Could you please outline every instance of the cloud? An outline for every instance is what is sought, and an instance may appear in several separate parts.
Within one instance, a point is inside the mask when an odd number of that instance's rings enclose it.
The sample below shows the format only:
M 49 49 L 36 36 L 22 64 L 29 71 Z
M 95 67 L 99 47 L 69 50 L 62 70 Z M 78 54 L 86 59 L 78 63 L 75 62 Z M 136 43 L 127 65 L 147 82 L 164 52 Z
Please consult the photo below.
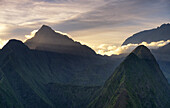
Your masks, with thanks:
M 93 2 L 88 0 L 87 1 L 81 0 L 80 1 L 76 0 L 35 0 L 3 0 L 1 4 L 0 5 L 0 10 L 1 15 L 0 22 L 3 21 L 1 22 L 12 24 L 20 25 L 24 26 L 35 25 L 40 22 L 41 23 L 53 23 L 58 24 L 56 23 L 71 19 L 82 13 L 87 12 L 91 10 L 95 7 L 101 4 L 101 3 L 102 0 L 95 1 L 99 4 L 94 5 L 95 2 L 93 0 Z M 39 20 L 33 20 L 35 19 L 41 19 Z
M 26 39 L 30 39 L 30 38 L 34 37 L 35 33 L 39 30 L 34 30 L 29 34 L 31 35 L 25 35 Z
M 144 45 L 151 49 L 156 49 L 165 45 L 169 43 L 170 43 L 170 40 L 166 40 L 168 41 L 160 41 L 148 43 L 147 42 L 143 42 L 139 44 L 130 44 L 132 43 L 125 45 L 121 46 L 117 46 L 119 47 L 113 45 L 112 47 L 112 45 L 102 44 L 95 49 L 95 51 L 99 54 L 103 55 L 107 55 L 109 56 L 114 54 L 117 55 L 124 53 L 129 53 L 133 50 L 138 46 L 140 45 Z
M 162 23 L 169 21 L 170 21 L 170 19 L 167 17 L 169 13 L 169 7 L 170 5 L 167 4 L 168 0 L 143 0 L 145 1 L 137 0 L 108 0 L 105 4 L 93 10 L 82 14 L 78 16 L 73 19 L 69 20 L 67 20 L 56 25 L 55 26 L 60 29 L 64 29 L 68 31 L 75 31 L 87 29 L 92 28 L 110 28 L 114 29 L 118 27 L 133 25 L 135 30 L 136 25 L 145 26 L 153 25 L 155 23 L 159 24 Z
M 6 30 L 0 33 L 0 39 L 8 39 L 15 38 L 23 40 L 25 39 L 25 34 L 29 34 L 33 30 L 38 29 L 42 24 L 48 25 L 52 27 L 56 30 L 66 32 L 70 34 L 74 37 L 73 33 L 77 32 L 77 37 L 81 37 L 83 36 L 78 34 L 81 32 L 86 32 L 86 35 L 82 35 L 90 38 L 90 39 L 82 40 L 85 38 L 77 38 L 81 41 L 87 43 L 91 42 L 91 39 L 100 39 L 99 41 L 106 44 L 110 44 L 111 42 L 115 42 L 115 38 L 119 37 L 119 41 L 129 36 L 133 33 L 145 29 L 149 29 L 170 21 L 170 16 L 169 12 L 170 8 L 170 0 L 0 0 L 0 24 L 6 25 Z M 110 39 L 106 42 L 103 38 Z M 102 44 L 96 42 L 97 45 Z M 93 29 L 96 33 L 96 34 L 92 31 Z M 123 35 L 125 37 L 122 39 Z

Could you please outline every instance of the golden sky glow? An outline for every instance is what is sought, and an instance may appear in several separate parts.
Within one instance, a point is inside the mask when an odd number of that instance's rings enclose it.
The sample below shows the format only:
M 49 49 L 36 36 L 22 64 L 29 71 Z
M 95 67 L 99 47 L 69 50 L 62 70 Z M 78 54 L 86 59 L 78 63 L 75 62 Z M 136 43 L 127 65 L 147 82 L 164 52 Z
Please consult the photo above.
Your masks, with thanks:
M 4 33 L 7 28 L 5 25 L 1 24 L 0 29 L 0 34 L 4 34 Z
M 140 31 L 155 28 L 161 25 L 161 24 L 170 22 L 170 13 L 169 15 L 170 7 L 170 0 L 0 0 L 0 42 L 1 48 L 6 41 L 6 40 L 13 39 L 19 39 L 23 41 L 26 39 L 31 38 L 36 31 L 33 31 L 39 29 L 43 24 L 51 26 L 54 30 L 59 31 L 70 34 L 71 37 L 76 40 L 88 45 L 96 50 L 99 46 L 104 44 L 108 46 L 114 46 L 118 48 L 126 38 Z
M 139 44 L 131 44 L 131 43 L 126 45 L 120 46 L 118 46 L 110 44 L 102 44 L 102 41 L 100 44 L 99 41 L 96 45 L 95 40 L 97 40 L 97 39 L 91 39 L 91 43 L 90 41 L 87 43 L 83 41 L 74 39 L 75 41 L 79 41 L 80 42 L 84 45 L 84 44 L 90 46 L 92 46 L 90 47 L 94 49 L 97 54 L 106 55 L 110 56 L 114 54 L 114 55 L 118 55 L 124 53 L 129 53 L 133 50 L 138 46 L 140 45 L 144 45 L 151 49 L 156 49 L 163 46 L 168 44 L 169 42 L 170 44 L 170 40 L 165 41 L 161 40 L 163 41 L 151 42 L 152 43 L 143 42 Z M 26 38 L 29 39 L 33 37 L 34 37 L 35 33 L 39 30 L 34 30 L 29 34 L 31 35 L 25 35 Z M 66 35 L 72 38 L 72 36 L 66 33 L 65 33 L 58 31 L 54 31 L 61 34 Z M 120 38 L 114 40 L 117 40 L 122 41 L 118 39 L 122 39 Z M 89 37 L 87 37 L 87 41 L 88 39 L 89 41 Z M 0 43 L 1 46 L 3 43 Z M 85 40 L 86 40 L 86 39 L 82 39 Z M 99 40 L 101 39 L 98 39 L 98 41 Z M 5 43 L 6 41 L 3 42 Z M 93 37 L 92 35 L 91 37 Z M 120 43 L 119 41 L 118 43 Z M 107 39 L 106 40 L 107 42 Z

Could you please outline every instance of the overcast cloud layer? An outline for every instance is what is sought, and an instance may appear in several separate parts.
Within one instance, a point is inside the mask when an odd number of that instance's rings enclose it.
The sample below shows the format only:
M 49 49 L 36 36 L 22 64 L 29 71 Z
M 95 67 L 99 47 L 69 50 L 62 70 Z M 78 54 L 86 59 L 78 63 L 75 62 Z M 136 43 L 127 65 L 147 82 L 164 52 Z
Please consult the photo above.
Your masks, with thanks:
M 119 46 L 125 39 L 133 34 L 142 30 L 154 28 L 161 25 L 161 24 L 170 22 L 170 0 L 0 0 L 0 40 L 4 42 L 9 39 L 13 38 L 22 40 L 26 39 L 25 35 L 31 32 L 40 28 L 44 24 L 51 26 L 55 30 L 64 32 L 70 34 L 74 39 L 86 44 L 94 48 L 96 48 L 102 44 L 107 44 L 117 46 Z

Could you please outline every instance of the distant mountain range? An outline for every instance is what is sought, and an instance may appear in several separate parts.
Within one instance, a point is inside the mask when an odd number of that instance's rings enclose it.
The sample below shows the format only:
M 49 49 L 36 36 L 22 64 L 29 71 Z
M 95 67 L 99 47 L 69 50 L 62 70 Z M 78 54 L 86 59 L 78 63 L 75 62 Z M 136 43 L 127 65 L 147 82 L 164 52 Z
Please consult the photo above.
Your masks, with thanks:
M 169 108 L 170 106 L 170 85 L 169 85 L 160 68 L 154 57 L 149 50 L 149 49 L 142 45 L 142 46 L 137 47 L 133 52 L 129 54 L 123 62 L 118 66 L 113 74 L 106 82 L 100 94 L 93 100 L 89 106 L 89 108 Z
M 89 47 L 85 45 L 80 45 L 82 44 L 73 40 L 67 36 L 60 33 L 58 33 L 51 29 L 49 26 L 43 25 L 35 35 L 33 38 L 27 40 L 25 43 L 30 49 L 41 50 L 46 51 L 50 51 L 60 53 L 79 55 L 89 56 L 91 55 L 95 55 L 96 53 Z
M 122 45 L 126 45 L 130 43 L 134 44 L 138 44 L 144 42 L 150 43 L 151 42 L 155 42 L 163 40 L 166 41 L 166 40 L 170 40 L 170 24 L 164 24 L 159 27 L 154 29 L 142 31 L 142 32 L 137 33 L 130 37 L 125 40 Z
M 11 39 L 0 51 L 0 106 L 3 108 L 66 108 L 70 107 L 77 108 L 85 108 L 93 98 L 99 89 L 104 83 L 106 80 L 112 73 L 115 67 L 120 63 L 120 59 L 113 59 L 95 54 L 93 50 L 76 42 L 65 36 L 58 38 L 59 33 L 56 37 L 59 41 L 65 39 L 63 42 L 67 40 L 79 46 L 78 48 L 73 46 L 71 50 L 67 51 L 66 49 L 62 50 L 64 52 L 59 52 L 50 49 L 49 52 L 47 47 L 43 47 L 43 49 L 38 49 L 41 47 L 36 47 L 31 49 L 19 40 Z M 37 35 L 37 34 L 42 33 L 47 29 L 50 31 L 46 31 L 50 33 L 53 31 L 49 27 L 44 26 L 37 32 L 36 36 L 33 39 L 41 40 L 43 36 Z M 55 40 L 55 38 L 48 36 L 49 40 Z M 68 46 L 62 46 L 61 44 L 60 48 L 66 47 L 71 48 Z M 70 53 L 70 51 L 75 51 L 74 53 Z M 42 44 L 36 43 L 37 46 Z M 58 48 L 58 45 L 55 46 Z
M 85 45 L 82 45 L 78 42 L 76 42 L 67 36 L 56 32 L 46 25 L 43 25 L 33 38 L 29 39 L 24 43 L 18 40 L 12 39 L 0 50 L 0 107 L 5 108 L 86 108 L 89 104 L 89 107 L 102 108 L 114 107 L 115 108 L 125 108 L 126 105 L 132 108 L 141 108 L 145 107 L 152 108 L 166 108 L 166 104 L 169 108 L 169 104 L 166 100 L 169 99 L 169 85 L 151 52 L 144 46 L 137 47 L 123 62 L 124 56 L 102 56 L 95 53 L 92 49 Z M 169 62 L 161 61 L 165 58 L 157 60 L 159 63 L 167 78 L 169 74 Z M 154 51 L 152 51 L 157 58 L 159 50 L 163 53 L 169 52 L 169 45 L 166 46 Z

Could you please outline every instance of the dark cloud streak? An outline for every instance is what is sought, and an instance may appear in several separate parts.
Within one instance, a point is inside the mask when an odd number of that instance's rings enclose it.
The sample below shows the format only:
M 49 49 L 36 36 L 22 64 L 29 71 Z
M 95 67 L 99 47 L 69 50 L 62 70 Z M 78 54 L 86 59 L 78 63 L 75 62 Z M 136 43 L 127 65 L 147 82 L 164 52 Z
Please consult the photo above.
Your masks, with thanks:
M 160 1 L 162 0 L 127 0 L 123 1 L 111 1 L 104 6 L 98 8 L 90 12 L 86 13 L 84 13 L 78 17 L 74 19 L 66 21 L 56 25 L 55 26 L 56 29 L 63 30 L 67 32 L 79 30 L 84 29 L 94 28 L 105 27 L 116 27 L 125 23 L 125 26 L 129 22 L 133 23 L 131 24 L 137 23 L 135 24 L 140 24 L 151 21 L 155 20 L 155 21 L 160 19 L 158 18 L 162 18 L 165 17 L 168 13 L 166 12 L 170 11 L 168 9 L 170 6 L 170 5 L 166 3 L 169 0 Z

